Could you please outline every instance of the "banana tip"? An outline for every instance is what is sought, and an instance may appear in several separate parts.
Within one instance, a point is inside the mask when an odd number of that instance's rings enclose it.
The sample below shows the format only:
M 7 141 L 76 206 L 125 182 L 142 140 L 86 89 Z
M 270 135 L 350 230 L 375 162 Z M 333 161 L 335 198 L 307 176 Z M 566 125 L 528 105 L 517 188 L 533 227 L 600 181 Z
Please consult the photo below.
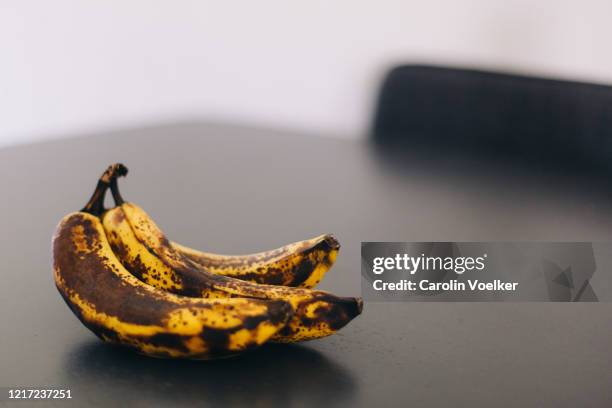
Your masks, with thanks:
M 341 246 L 339 242 L 335 237 L 333 234 L 327 234 L 323 239 L 323 243 L 331 250 L 336 250 L 340 249 Z
M 351 319 L 361 314 L 363 310 L 363 299 L 360 297 L 342 297 L 335 300 L 341 304 L 345 312 L 349 315 Z
M 361 314 L 363 310 L 363 299 L 359 297 L 357 298 L 355 298 L 356 304 L 357 315 Z

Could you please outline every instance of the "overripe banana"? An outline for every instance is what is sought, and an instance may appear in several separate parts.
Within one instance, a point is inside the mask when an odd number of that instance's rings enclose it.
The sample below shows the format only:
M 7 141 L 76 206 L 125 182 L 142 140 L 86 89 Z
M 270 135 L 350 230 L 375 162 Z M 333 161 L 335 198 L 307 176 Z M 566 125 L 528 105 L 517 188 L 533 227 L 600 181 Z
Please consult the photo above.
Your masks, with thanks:
M 103 217 L 103 224 L 112 247 L 125 267 L 137 277 L 150 285 L 175 293 L 188 296 L 209 298 L 250 297 L 261 299 L 280 299 L 288 301 L 293 306 L 294 314 L 287 325 L 271 338 L 274 342 L 293 342 L 320 338 L 333 334 L 362 312 L 362 302 L 360 298 L 346 297 L 339 297 L 326 292 L 300 288 L 257 284 L 214 274 L 174 249 L 162 232 L 147 214 L 139 207 L 132 203 L 125 203 L 117 190 L 116 178 L 111 181 L 111 188 L 117 207 L 106 212 Z
M 143 354 L 160 357 L 173 357 L 207 359 L 226 356 L 259 346 L 285 326 L 293 311 L 290 304 L 281 300 L 265 300 L 240 298 L 211 300 L 175 295 L 143 283 L 125 269 L 112 250 L 106 237 L 104 229 L 97 214 L 101 214 L 107 180 L 102 177 L 90 202 L 82 211 L 66 215 L 59 224 L 53 238 L 53 260 L 54 278 L 57 288 L 69 307 L 82 323 L 104 341 L 129 347 Z
M 316 286 L 335 262 L 340 246 L 339 242 L 330 234 L 326 234 L 308 240 L 292 243 L 276 249 L 248 255 L 224 255 L 199 251 L 174 242 L 170 244 L 178 252 L 213 273 L 256 283 L 297 287 L 312 288 Z

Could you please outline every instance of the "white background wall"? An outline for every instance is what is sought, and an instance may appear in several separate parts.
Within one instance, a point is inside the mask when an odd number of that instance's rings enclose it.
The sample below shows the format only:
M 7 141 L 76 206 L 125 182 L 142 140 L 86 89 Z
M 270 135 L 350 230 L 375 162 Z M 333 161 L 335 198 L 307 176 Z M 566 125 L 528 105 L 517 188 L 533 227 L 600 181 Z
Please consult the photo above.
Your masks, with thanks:
M 293 128 L 322 134 L 358 137 L 364 133 L 378 82 L 385 68 L 396 61 L 428 61 L 499 68 L 612 83 L 612 1 L 512 0 L 411 1 L 381 0 L 288 1 L 274 0 L 243 1 L 67 0 L 42 1 L 0 0 L 0 145 L 48 137 L 185 118 L 201 118 Z

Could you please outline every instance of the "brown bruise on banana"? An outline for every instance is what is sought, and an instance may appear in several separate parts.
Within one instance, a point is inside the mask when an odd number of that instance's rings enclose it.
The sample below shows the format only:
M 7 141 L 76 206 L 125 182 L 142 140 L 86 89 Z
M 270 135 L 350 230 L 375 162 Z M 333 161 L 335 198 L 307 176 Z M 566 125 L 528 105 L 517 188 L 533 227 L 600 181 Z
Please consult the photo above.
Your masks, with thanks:
M 173 357 L 207 359 L 233 354 L 261 345 L 285 325 L 291 313 L 291 307 L 286 302 L 249 299 L 238 299 L 206 300 L 179 296 L 155 288 L 140 281 L 125 269 L 114 255 L 98 218 L 89 214 L 80 212 L 67 215 L 60 223 L 53 238 L 54 276 L 57 288 L 70 308 L 84 325 L 105 341 L 129 347 L 144 354 L 160 357 Z
M 209 273 L 206 269 L 175 251 L 161 231 L 142 209 L 131 203 L 124 203 L 121 208 L 137 239 L 150 252 L 155 254 L 168 268 L 169 273 L 175 273 L 183 284 L 183 289 L 177 289 L 174 293 L 192 296 L 198 296 L 251 297 L 261 299 L 284 299 L 293 306 L 295 313 L 286 326 L 271 339 L 275 342 L 292 342 L 308 340 L 324 337 L 334 333 L 360 314 L 363 306 L 361 299 L 349 297 L 338 297 L 326 292 L 300 288 L 256 284 Z
M 266 284 L 297 287 L 312 288 L 318 284 L 326 273 L 334 264 L 340 247 L 339 242 L 330 234 L 325 234 L 312 239 L 293 243 L 274 250 L 248 255 L 225 255 L 208 253 L 189 248 L 176 243 L 170 243 L 176 251 L 202 266 L 212 273 L 261 284 Z

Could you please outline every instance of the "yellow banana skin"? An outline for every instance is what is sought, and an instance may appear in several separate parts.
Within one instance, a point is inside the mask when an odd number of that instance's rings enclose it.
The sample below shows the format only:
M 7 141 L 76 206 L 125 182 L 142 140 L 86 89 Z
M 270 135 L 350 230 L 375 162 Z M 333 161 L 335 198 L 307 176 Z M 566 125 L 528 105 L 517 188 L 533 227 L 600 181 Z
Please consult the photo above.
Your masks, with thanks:
M 172 242 L 172 247 L 179 253 L 205 268 L 209 272 L 255 283 L 295 287 L 312 288 L 318 284 L 333 265 L 336 259 L 340 246 L 339 242 L 330 234 L 326 234 L 311 239 L 289 244 L 273 250 L 247 255 L 225 255 L 203 252 Z
M 82 323 L 104 341 L 128 347 L 148 356 L 199 359 L 209 359 L 223 357 L 257 347 L 265 342 L 285 326 L 292 313 L 291 306 L 286 302 L 239 298 L 212 300 L 200 299 L 178 296 L 145 284 L 128 272 L 113 253 L 100 220 L 97 216 L 84 212 L 78 212 L 66 215 L 59 224 L 53 238 L 53 259 L 54 279 L 57 288 L 69 307 Z
M 140 279 L 149 284 L 182 295 L 207 298 L 250 297 L 261 299 L 282 299 L 288 301 L 294 309 L 294 314 L 287 325 L 271 338 L 274 342 L 293 342 L 316 339 L 333 334 L 362 312 L 362 299 L 349 297 L 339 297 L 326 292 L 300 288 L 256 284 L 211 273 L 174 249 L 166 237 L 148 215 L 139 207 L 131 203 L 124 203 L 107 212 L 103 218 L 105 230 L 115 252 L 126 268 Z M 169 286 L 167 277 L 177 284 Z

